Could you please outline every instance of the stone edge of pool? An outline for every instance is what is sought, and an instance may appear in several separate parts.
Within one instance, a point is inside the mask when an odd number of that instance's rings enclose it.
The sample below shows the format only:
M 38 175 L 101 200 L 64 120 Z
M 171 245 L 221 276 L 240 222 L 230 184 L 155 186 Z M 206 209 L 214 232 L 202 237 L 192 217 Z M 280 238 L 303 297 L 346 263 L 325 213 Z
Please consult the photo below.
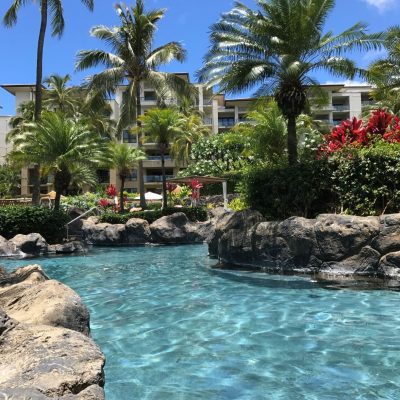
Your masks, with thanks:
M 20 268 L 9 274 L 0 269 L 0 354 L 0 395 L 6 398 L 22 398 L 43 399 L 57 398 L 62 399 L 104 399 L 104 373 L 105 357 L 99 348 L 90 337 L 90 321 L 89 312 L 77 294 L 69 287 L 57 281 L 49 279 L 38 264 Z

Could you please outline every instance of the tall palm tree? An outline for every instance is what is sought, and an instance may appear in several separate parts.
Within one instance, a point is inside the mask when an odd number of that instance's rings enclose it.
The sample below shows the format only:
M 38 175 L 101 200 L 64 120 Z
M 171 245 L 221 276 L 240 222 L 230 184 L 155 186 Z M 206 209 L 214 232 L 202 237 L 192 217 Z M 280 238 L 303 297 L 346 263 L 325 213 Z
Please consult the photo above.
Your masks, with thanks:
M 42 109 L 42 101 L 43 55 L 44 45 L 49 15 L 51 19 L 52 36 L 61 37 L 63 33 L 65 24 L 64 20 L 63 11 L 62 0 L 40 0 L 40 8 L 41 18 L 37 49 L 36 81 L 35 96 L 35 120 L 39 120 Z M 12 0 L 12 4 L 6 13 L 3 19 L 3 23 L 8 27 L 16 25 L 18 13 L 21 7 L 27 4 L 29 0 Z M 32 179 L 33 187 L 32 200 L 37 206 L 40 202 L 40 164 L 34 166 Z M 82 3 L 92 11 L 94 7 L 94 0 L 81 0 Z
M 47 84 L 48 88 L 44 95 L 44 106 L 48 109 L 53 110 L 57 110 L 65 114 L 73 115 L 78 104 L 78 100 L 76 90 L 75 88 L 68 86 L 68 83 L 71 79 L 70 75 L 61 76 L 57 74 L 53 74 L 43 81 Z
M 132 169 L 138 166 L 138 163 L 146 158 L 145 154 L 142 150 L 132 147 L 125 143 L 120 143 L 112 142 L 110 146 L 109 166 L 115 168 L 117 171 L 118 176 L 120 180 L 120 199 L 119 203 L 120 207 L 120 213 L 124 213 L 124 196 L 125 182 L 130 174 Z
M 211 47 L 205 58 L 205 63 L 198 74 L 201 82 L 208 82 L 209 86 L 219 85 L 220 90 L 233 93 L 247 90 L 258 85 L 256 96 L 274 95 L 281 111 L 288 122 L 287 146 L 289 163 L 294 164 L 297 160 L 296 118 L 305 110 L 307 97 L 307 88 L 317 83 L 312 74 L 320 70 L 324 70 L 336 76 L 353 78 L 357 70 L 354 62 L 344 56 L 345 52 L 355 50 L 369 50 L 379 48 L 382 43 L 383 33 L 367 35 L 365 24 L 358 23 L 336 36 L 331 32 L 323 33 L 324 24 L 335 4 L 335 0 L 256 0 L 259 9 L 253 10 L 241 3 L 237 2 L 234 9 L 222 16 L 221 20 L 211 26 Z
M 113 92 L 118 85 L 126 84 L 127 86 L 122 99 L 121 110 L 118 123 L 118 132 L 130 127 L 136 122 L 140 126 L 140 121 L 137 117 L 142 114 L 141 99 L 141 85 L 145 80 L 154 88 L 157 94 L 164 94 L 166 88 L 172 93 L 190 93 L 189 86 L 184 80 L 176 75 L 158 71 L 160 67 L 174 60 L 181 62 L 185 60 L 186 53 L 181 44 L 177 42 L 170 42 L 154 49 L 154 39 L 158 21 L 163 18 L 166 11 L 162 9 L 146 12 L 143 0 L 136 0 L 135 5 L 130 8 L 117 4 L 116 8 L 120 21 L 120 26 L 111 28 L 104 26 L 97 26 L 91 29 L 91 35 L 107 43 L 111 48 L 111 52 L 100 50 L 87 50 L 78 52 L 76 70 L 83 70 L 100 65 L 106 66 L 105 70 L 88 78 L 88 88 L 96 90 L 101 90 L 105 92 Z M 143 166 L 141 161 L 139 165 L 140 203 L 142 209 L 146 207 L 144 192 Z M 141 139 L 138 144 L 141 146 Z
M 396 114 L 400 114 L 400 26 L 394 26 L 388 29 L 384 44 L 387 51 L 387 57 L 374 62 L 369 66 L 370 80 L 375 86 L 374 90 L 372 92 L 373 98 L 378 101 L 380 106 L 386 107 Z
M 145 114 L 140 116 L 139 119 L 142 124 L 141 129 L 145 135 L 145 140 L 151 142 L 157 143 L 158 148 L 161 156 L 162 176 L 162 188 L 163 202 L 162 206 L 163 208 L 167 207 L 167 193 L 165 167 L 165 156 L 170 147 L 170 144 L 181 131 L 182 122 L 180 114 L 176 110 L 167 108 L 161 109 L 156 108 L 150 110 Z
M 54 185 L 56 193 L 54 209 L 59 210 L 61 194 L 67 190 L 71 182 L 73 169 L 73 165 L 77 164 L 86 166 L 95 169 L 103 160 L 106 149 L 106 145 L 101 139 L 99 135 L 92 131 L 85 125 L 58 112 L 44 111 L 40 120 L 27 124 L 24 131 L 19 135 L 13 137 L 13 149 L 10 155 L 10 159 L 22 162 L 41 163 L 47 171 L 54 174 Z

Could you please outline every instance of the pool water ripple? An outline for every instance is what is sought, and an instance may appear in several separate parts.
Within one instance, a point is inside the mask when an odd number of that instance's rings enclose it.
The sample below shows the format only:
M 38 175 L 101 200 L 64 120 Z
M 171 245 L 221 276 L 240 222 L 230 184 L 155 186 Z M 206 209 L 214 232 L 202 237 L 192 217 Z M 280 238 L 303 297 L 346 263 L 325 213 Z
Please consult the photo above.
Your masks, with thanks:
M 215 271 L 208 268 L 215 262 L 206 258 L 207 250 L 205 246 L 173 246 L 106 249 L 97 249 L 85 256 L 45 258 L 38 261 L 50 277 L 62 281 L 77 291 L 91 312 L 92 335 L 107 356 L 106 375 L 106 393 L 109 400 L 151 399 L 170 400 L 213 399 L 276 400 L 398 399 L 400 395 L 400 343 L 398 339 L 400 333 L 399 292 L 382 290 L 327 290 L 308 278 L 275 276 L 242 272 Z M 22 261 L 5 261 L 6 268 L 22 265 Z

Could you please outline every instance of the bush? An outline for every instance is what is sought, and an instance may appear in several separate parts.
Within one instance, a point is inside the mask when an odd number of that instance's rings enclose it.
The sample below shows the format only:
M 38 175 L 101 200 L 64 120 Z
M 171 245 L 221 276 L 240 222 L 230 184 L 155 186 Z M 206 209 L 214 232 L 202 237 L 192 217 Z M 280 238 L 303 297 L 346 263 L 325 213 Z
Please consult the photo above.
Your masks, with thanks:
M 313 217 L 322 212 L 333 211 L 337 202 L 334 194 L 332 191 L 332 173 L 331 166 L 327 160 L 316 160 L 312 162 L 299 163 L 293 166 L 279 167 L 280 168 L 257 167 L 249 170 L 244 176 L 240 185 L 240 190 L 245 202 L 251 208 L 260 211 L 263 215 L 272 219 L 284 219 L 294 215 L 308 217 Z
M 18 234 L 40 233 L 45 238 L 48 243 L 58 243 L 63 239 L 65 232 L 64 226 L 70 220 L 67 214 L 61 211 L 54 211 L 47 208 L 37 207 L 5 206 L 0 208 L 0 235 L 8 239 L 10 239 Z
M 164 210 L 157 210 L 141 211 L 126 213 L 125 214 L 107 213 L 103 214 L 100 218 L 100 222 L 115 224 L 125 224 L 129 219 L 134 218 L 138 218 L 143 219 L 151 223 L 160 218 L 164 216 L 171 215 L 178 212 L 182 212 L 185 213 L 188 219 L 193 222 L 200 221 L 206 221 L 208 217 L 206 209 L 199 207 L 185 207 L 183 208 L 167 208 Z
M 374 215 L 391 212 L 400 212 L 400 145 L 397 143 L 389 143 L 382 141 L 378 141 L 375 145 L 368 148 L 353 149 L 349 152 L 340 154 L 333 160 L 332 165 L 334 165 L 332 175 L 333 189 L 339 198 L 342 211 L 348 214 L 365 215 Z
M 227 179 L 227 193 L 232 194 L 237 192 L 237 186 L 241 179 L 243 173 L 240 171 L 229 171 L 231 172 L 226 172 L 217 176 Z M 205 184 L 201 191 L 201 196 L 218 195 L 222 195 L 222 183 L 215 183 L 213 184 Z

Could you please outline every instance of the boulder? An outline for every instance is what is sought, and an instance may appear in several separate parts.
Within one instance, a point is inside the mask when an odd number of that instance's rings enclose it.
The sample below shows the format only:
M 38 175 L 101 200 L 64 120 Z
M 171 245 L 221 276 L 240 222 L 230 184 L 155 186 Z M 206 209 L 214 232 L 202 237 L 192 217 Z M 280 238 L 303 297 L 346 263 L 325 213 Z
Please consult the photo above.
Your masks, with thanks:
M 379 263 L 379 273 L 384 276 L 386 277 L 400 280 L 400 251 L 395 252 L 389 253 L 382 257 Z
M 0 287 L 0 308 L 13 318 L 21 322 L 32 324 L 48 325 L 57 327 L 60 326 L 80 332 L 86 335 L 90 334 L 89 319 L 89 313 L 86 307 L 82 302 L 80 298 L 73 290 L 59 282 L 54 280 L 49 280 L 40 267 L 36 265 L 19 269 L 9 277 L 8 283 L 4 281 Z
M 53 252 L 57 254 L 69 254 L 85 252 L 87 250 L 86 249 L 83 243 L 79 241 L 70 241 L 72 242 L 68 242 L 51 246 L 49 246 L 49 252 Z
M 190 222 L 184 213 L 179 212 L 171 215 L 162 217 L 151 224 L 150 228 L 152 236 L 154 242 L 164 244 L 194 243 L 200 243 L 204 241 L 204 238 L 201 233 L 197 231 L 197 224 Z
M 324 261 L 339 261 L 347 256 L 356 254 L 376 236 L 377 236 L 380 230 L 380 223 L 378 217 L 362 217 L 342 215 L 333 215 L 325 214 L 317 217 L 314 229 L 318 245 L 316 252 L 317 257 Z
M 15 255 L 16 251 L 15 245 L 14 245 L 9 241 L 4 238 L 5 237 L 0 236 L 0 257 L 6 257 Z
M 13 238 L 9 240 L 10 244 L 15 247 L 16 253 L 22 253 L 22 255 L 36 255 L 34 256 L 46 254 L 48 250 L 48 245 L 44 238 L 40 234 L 36 233 L 32 233 L 27 235 L 18 234 Z
M 96 224 L 91 221 L 84 221 L 82 226 L 82 230 L 83 238 L 92 244 L 100 246 L 119 245 L 123 244 L 123 240 L 126 234 L 125 229 L 126 229 L 124 224 L 118 224 L 100 223 Z
M 104 376 L 103 369 L 105 361 L 104 356 L 89 336 L 89 314 L 79 297 L 73 290 L 58 282 L 48 279 L 38 264 L 18 269 L 11 274 L 1 273 L 0 281 L 0 394 L 7 398 L 98 400 L 104 399 Z
M 221 213 L 217 219 L 215 233 L 209 243 L 209 251 L 211 255 L 217 255 L 223 266 L 241 266 L 281 273 L 307 273 L 319 276 L 351 276 L 382 277 L 400 279 L 400 214 L 377 217 L 362 217 L 342 215 L 321 215 L 314 219 L 295 217 L 279 222 L 261 222 L 262 218 L 253 211 L 234 213 Z
M 214 223 L 215 227 L 214 232 L 208 240 L 209 255 L 212 257 L 218 257 L 219 242 L 222 236 L 230 230 L 246 231 L 256 224 L 262 222 L 264 219 L 259 212 L 251 210 L 245 210 L 238 212 L 231 212 L 219 210 L 215 219 L 216 219 Z
M 55 399 L 92 399 L 100 400 L 104 399 L 104 376 L 103 369 L 105 361 L 103 355 L 100 350 L 89 337 L 68 329 L 42 325 L 29 325 L 16 322 L 3 313 L 0 316 L 0 394 L 6 398 Z
M 129 244 L 136 245 L 150 243 L 152 239 L 150 227 L 149 223 L 145 220 L 136 218 L 131 218 L 133 219 L 129 219 L 125 225 L 125 229 L 123 241 L 124 244 Z
M 371 244 L 372 247 L 382 254 L 400 251 L 400 214 L 392 214 L 388 215 L 380 216 L 380 221 L 381 225 L 379 235 L 374 238 Z

